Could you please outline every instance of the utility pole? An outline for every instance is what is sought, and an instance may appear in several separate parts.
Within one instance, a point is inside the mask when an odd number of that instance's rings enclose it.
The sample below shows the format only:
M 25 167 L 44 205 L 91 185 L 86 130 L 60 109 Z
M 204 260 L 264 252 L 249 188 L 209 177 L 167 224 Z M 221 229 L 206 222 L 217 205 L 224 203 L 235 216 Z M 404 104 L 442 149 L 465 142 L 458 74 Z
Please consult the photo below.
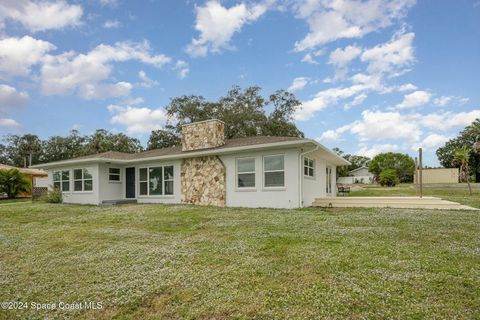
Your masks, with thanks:
M 419 182 L 418 169 L 419 171 L 418 159 L 419 158 L 415 157 L 415 186 L 416 196 L 419 196 Z
M 424 197 L 423 196 L 423 184 L 422 169 L 423 165 L 422 164 L 422 148 L 419 148 L 419 183 L 420 189 L 419 187 L 420 194 L 420 198 Z

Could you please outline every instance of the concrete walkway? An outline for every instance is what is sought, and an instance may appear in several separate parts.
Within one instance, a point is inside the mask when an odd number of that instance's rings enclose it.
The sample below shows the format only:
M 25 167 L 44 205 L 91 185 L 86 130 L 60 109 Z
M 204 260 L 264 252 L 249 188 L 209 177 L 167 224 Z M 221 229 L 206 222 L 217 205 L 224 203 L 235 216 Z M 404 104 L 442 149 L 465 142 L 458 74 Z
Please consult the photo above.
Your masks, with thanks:
M 421 198 L 417 197 L 325 197 L 323 198 L 317 198 L 312 205 L 318 207 L 363 207 L 367 208 L 371 207 L 388 208 L 411 208 L 434 209 L 463 210 L 480 210 L 476 208 L 471 207 L 454 202 L 435 197 L 425 197 Z

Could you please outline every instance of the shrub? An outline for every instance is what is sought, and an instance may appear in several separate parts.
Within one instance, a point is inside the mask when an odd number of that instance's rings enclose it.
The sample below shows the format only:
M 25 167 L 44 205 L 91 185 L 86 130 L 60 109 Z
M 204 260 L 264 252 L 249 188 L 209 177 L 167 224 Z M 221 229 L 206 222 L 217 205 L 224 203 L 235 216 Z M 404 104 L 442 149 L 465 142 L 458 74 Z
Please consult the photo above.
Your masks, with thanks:
M 31 192 L 31 183 L 27 177 L 21 173 L 16 169 L 12 169 L 10 170 L 4 170 L 0 171 L 0 193 L 6 193 L 8 198 L 15 198 L 19 193 L 26 192 Z
M 45 201 L 49 203 L 62 203 L 63 201 L 63 196 L 61 190 L 57 188 L 54 188 L 54 189 L 48 192 L 46 196 Z
M 381 172 L 379 176 L 379 180 L 378 180 L 381 186 L 393 187 L 394 186 L 399 183 L 399 178 L 397 177 L 397 173 L 395 169 L 386 169 Z

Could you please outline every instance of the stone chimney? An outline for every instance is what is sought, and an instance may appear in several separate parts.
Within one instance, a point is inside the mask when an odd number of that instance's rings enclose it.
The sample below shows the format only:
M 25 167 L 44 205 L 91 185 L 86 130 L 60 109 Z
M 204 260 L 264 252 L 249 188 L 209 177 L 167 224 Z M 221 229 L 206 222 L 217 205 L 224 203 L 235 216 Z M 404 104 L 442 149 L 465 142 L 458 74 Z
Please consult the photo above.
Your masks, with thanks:
M 182 128 L 182 151 L 188 151 L 219 147 L 225 144 L 224 129 L 224 122 L 216 119 L 202 121 L 184 125 Z

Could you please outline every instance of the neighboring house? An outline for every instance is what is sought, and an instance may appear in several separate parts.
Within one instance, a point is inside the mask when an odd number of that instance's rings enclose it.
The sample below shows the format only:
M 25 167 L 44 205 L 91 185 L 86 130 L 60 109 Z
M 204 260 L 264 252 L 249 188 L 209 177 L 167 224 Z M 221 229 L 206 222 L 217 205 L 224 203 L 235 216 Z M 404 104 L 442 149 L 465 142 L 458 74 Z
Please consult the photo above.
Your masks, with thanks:
M 459 183 L 459 168 L 429 168 L 427 169 L 422 169 L 422 182 L 426 184 L 433 183 Z M 416 184 L 416 177 L 414 177 L 414 181 Z M 417 175 L 419 172 L 417 169 Z
M 338 183 L 347 184 L 353 184 L 357 183 L 364 184 L 372 184 L 374 181 L 374 176 L 373 174 L 369 172 L 367 167 L 364 166 L 353 170 L 349 172 L 349 176 L 345 177 L 339 177 L 337 180 Z
M 44 170 L 28 168 L 21 168 L 3 164 L 0 164 L 0 171 L 5 170 L 11 170 L 13 169 L 17 170 L 23 174 L 28 177 L 32 184 L 32 188 L 39 187 L 48 187 L 48 173 Z M 31 193 L 21 193 L 18 197 L 31 197 Z M 0 198 L 6 196 L 1 194 L 0 193 Z
M 209 120 L 182 126 L 182 146 L 152 150 L 133 154 L 109 152 L 34 166 L 47 170 L 50 184 L 62 190 L 65 203 L 78 203 L 99 204 L 113 200 L 135 200 L 140 203 L 180 203 L 223 206 L 288 208 L 310 206 L 316 197 L 335 196 L 336 166 L 348 165 L 348 162 L 314 140 L 290 137 L 275 137 L 261 136 L 224 140 L 224 123 L 218 120 Z
M 10 170 L 15 169 L 27 176 L 31 179 L 33 188 L 34 187 L 47 187 L 48 185 L 48 174 L 46 171 L 38 169 L 30 168 L 23 168 L 11 166 L 10 165 L 0 164 L 0 171 L 5 170 Z

